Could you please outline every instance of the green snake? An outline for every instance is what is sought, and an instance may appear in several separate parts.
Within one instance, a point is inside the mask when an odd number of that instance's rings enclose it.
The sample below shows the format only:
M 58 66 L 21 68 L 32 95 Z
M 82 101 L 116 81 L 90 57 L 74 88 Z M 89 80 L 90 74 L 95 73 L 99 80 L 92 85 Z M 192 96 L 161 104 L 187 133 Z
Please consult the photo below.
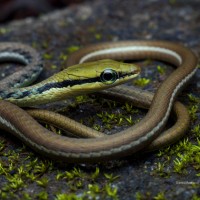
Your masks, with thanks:
M 187 48 L 179 44 L 161 41 L 125 41 L 121 42 L 111 42 L 92 45 L 84 48 L 76 52 L 68 59 L 67 64 L 68 68 L 39 83 L 32 86 L 25 86 L 34 81 L 42 70 L 42 65 L 40 57 L 37 52 L 28 46 L 16 43 L 0 43 L 0 61 L 16 61 L 26 65 L 22 71 L 18 72 L 3 80 L 0 92 L 0 121 L 1 127 L 11 132 L 36 151 L 48 157 L 69 162 L 90 162 L 107 160 L 129 155 L 147 147 L 152 141 L 157 140 L 159 144 L 163 144 L 163 140 L 168 139 L 172 142 L 180 136 L 175 135 L 174 139 L 169 132 L 159 139 L 160 132 L 166 123 L 176 97 L 179 92 L 192 77 L 195 73 L 197 69 L 197 57 Z M 135 77 L 139 74 L 140 70 L 136 65 L 118 62 L 113 60 L 126 60 L 145 59 L 147 58 L 156 59 L 170 63 L 178 68 L 159 86 L 153 99 L 149 110 L 146 116 L 136 125 L 114 135 L 101 137 L 98 133 L 74 121 L 69 121 L 69 131 L 76 133 L 86 132 L 92 135 L 97 135 L 98 138 L 89 138 L 85 139 L 75 138 L 71 138 L 54 134 L 41 126 L 28 114 L 17 106 L 28 106 L 42 104 L 63 99 L 70 96 L 106 89 L 125 82 Z M 187 127 L 189 121 L 187 112 L 183 111 L 185 108 L 176 102 L 175 109 L 176 114 L 179 118 L 182 111 L 182 118 L 179 122 L 180 131 L 177 125 L 172 131 L 183 133 Z M 132 99 L 132 92 L 120 86 L 116 89 L 111 89 L 103 95 L 106 95 L 123 99 Z M 140 95 L 140 91 L 135 95 Z

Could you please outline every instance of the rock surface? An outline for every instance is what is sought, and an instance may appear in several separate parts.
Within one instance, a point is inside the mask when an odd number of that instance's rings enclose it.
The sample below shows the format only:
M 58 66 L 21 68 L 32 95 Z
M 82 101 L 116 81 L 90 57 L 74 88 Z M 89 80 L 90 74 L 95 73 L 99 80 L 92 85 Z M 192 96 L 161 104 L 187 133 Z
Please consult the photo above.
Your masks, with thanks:
M 72 6 L 66 9 L 57 11 L 37 18 L 29 18 L 19 21 L 14 21 L 8 24 L 1 25 L 0 30 L 0 42 L 9 41 L 25 43 L 31 45 L 35 48 L 43 55 L 45 66 L 45 70 L 39 80 L 43 79 L 58 71 L 63 67 L 67 55 L 72 51 L 78 47 L 82 47 L 88 44 L 104 41 L 131 40 L 142 40 L 147 39 L 166 40 L 180 42 L 191 48 L 198 55 L 200 55 L 200 15 L 199 11 L 200 7 L 200 2 L 196 0 L 189 1 L 185 0 L 170 1 L 164 0 L 135 1 L 123 0 L 125 1 L 115 0 L 111 1 L 105 0 L 98 0 L 94 1 L 89 1 L 80 5 Z M 28 162 L 25 158 L 33 151 L 29 149 L 22 149 L 22 144 L 13 137 L 8 136 L 4 133 L 1 137 L 6 143 L 6 148 L 1 151 L 0 164 L 10 173 L 5 173 L 0 167 L 0 189 L 1 199 L 9 199 L 14 196 L 14 199 L 28 199 L 27 195 L 33 199 L 61 199 L 61 195 L 66 194 L 65 199 L 70 199 L 70 195 L 75 195 L 74 199 L 92 199 L 92 194 L 94 199 L 122 199 L 126 200 L 141 199 L 176 199 L 185 200 L 200 197 L 199 164 L 194 163 L 187 166 L 186 170 L 177 173 L 173 166 L 177 159 L 182 159 L 176 155 L 183 153 L 179 151 L 174 154 L 167 152 L 158 157 L 158 152 L 142 155 L 136 158 L 132 157 L 125 159 L 102 164 L 90 166 L 84 165 L 68 165 L 62 168 L 56 165 L 48 165 L 42 158 L 37 155 L 30 155 L 33 157 Z M 74 111 L 72 107 L 72 111 L 70 116 L 77 120 L 85 115 L 80 114 L 82 109 L 89 115 L 93 108 L 86 108 L 92 103 L 90 102 L 79 106 L 79 111 Z M 200 96 L 198 76 L 199 78 L 199 70 L 192 83 L 185 92 L 192 92 L 198 97 Z M 20 165 L 26 173 L 35 174 L 37 182 L 43 178 L 48 178 L 48 182 L 45 187 L 23 174 L 19 175 L 19 171 Z M 43 171 L 36 172 L 27 165 L 37 158 L 38 166 L 40 167 L 44 164 L 49 167 Z M 22 186 L 15 188 L 12 184 L 14 176 L 19 176 L 23 181 Z M 74 167 L 81 170 L 82 174 L 76 173 L 72 178 L 66 177 L 67 171 L 73 174 Z M 96 180 L 92 180 L 91 176 L 97 166 L 100 170 L 100 174 Z M 9 160 L 9 151 L 15 152 L 15 156 L 19 154 L 16 160 L 12 161 Z M 6 67 L 1 70 L 1 78 L 10 72 Z M 7 170 L 13 161 L 15 165 L 11 171 Z M 197 118 L 193 125 L 199 124 L 199 119 Z M 196 144 L 193 136 L 190 136 L 190 140 Z M 187 98 L 187 93 L 183 93 L 182 97 Z M 94 185 L 98 185 L 101 189 L 97 190 Z M 59 173 L 63 174 L 56 180 Z M 112 173 L 113 177 L 120 176 L 112 180 Z M 197 104 L 198 109 L 197 116 L 199 112 L 199 105 Z M 109 177 L 104 175 L 109 173 Z M 117 187 L 117 193 L 114 192 Z M 161 168 L 163 163 L 164 169 Z M 188 134 L 192 134 L 190 130 Z

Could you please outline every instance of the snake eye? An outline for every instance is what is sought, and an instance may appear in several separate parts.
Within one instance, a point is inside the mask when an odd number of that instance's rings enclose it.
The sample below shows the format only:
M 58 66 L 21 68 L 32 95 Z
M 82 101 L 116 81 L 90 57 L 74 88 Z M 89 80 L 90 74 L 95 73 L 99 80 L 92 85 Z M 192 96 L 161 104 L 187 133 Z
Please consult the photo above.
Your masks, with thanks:
M 106 69 L 101 73 L 100 77 L 101 81 L 105 84 L 111 84 L 115 82 L 117 80 L 118 76 L 117 72 L 111 69 Z

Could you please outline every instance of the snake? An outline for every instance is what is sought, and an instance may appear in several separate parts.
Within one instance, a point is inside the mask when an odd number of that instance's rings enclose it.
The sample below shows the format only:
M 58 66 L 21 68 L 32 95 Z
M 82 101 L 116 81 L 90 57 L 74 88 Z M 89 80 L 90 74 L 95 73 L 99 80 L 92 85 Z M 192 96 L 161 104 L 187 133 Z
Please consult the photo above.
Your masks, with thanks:
M 173 106 L 179 108 L 176 113 L 179 117 L 183 107 L 174 103 L 177 96 L 184 87 L 193 76 L 197 70 L 198 58 L 193 52 L 181 44 L 165 41 L 121 41 L 117 42 L 108 42 L 90 45 L 79 50 L 71 55 L 66 64 L 66 69 L 41 82 L 31 86 L 26 85 L 36 80 L 42 70 L 42 62 L 38 53 L 30 47 L 26 45 L 15 43 L 0 43 L 0 61 L 17 61 L 27 66 L 22 70 L 3 80 L 0 92 L 0 126 L 13 134 L 33 149 L 43 155 L 52 159 L 75 163 L 99 162 L 133 154 L 146 147 L 156 139 L 159 141 L 159 136 L 168 119 Z M 161 83 L 154 96 L 148 112 L 144 118 L 134 126 L 113 135 L 106 135 L 95 138 L 73 138 L 57 135 L 44 128 L 27 113 L 17 106 L 29 106 L 47 103 L 50 101 L 56 101 L 74 95 L 93 92 L 97 90 L 106 89 L 125 82 L 137 76 L 141 70 L 137 65 L 121 63 L 113 60 L 139 60 L 147 58 L 154 59 L 170 63 L 177 68 Z M 132 93 L 117 86 L 120 92 L 116 89 L 109 89 L 107 93 L 115 96 L 118 92 L 119 99 L 122 95 L 127 95 L 127 98 L 131 99 Z M 82 127 L 78 122 L 70 121 L 70 127 L 76 132 L 83 132 Z M 182 117 L 183 121 L 179 121 L 180 124 L 189 121 L 187 114 L 183 112 Z M 173 132 L 178 131 L 183 132 L 183 125 L 180 131 L 177 125 Z M 172 138 L 169 132 L 165 138 Z M 87 132 L 93 132 L 89 128 Z

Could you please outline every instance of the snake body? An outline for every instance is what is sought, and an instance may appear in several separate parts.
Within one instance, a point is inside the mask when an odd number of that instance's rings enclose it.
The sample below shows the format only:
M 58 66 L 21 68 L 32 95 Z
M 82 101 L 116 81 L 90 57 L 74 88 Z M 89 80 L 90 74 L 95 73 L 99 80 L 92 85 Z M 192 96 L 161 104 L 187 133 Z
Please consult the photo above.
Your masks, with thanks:
M 149 111 L 145 117 L 136 125 L 114 135 L 88 139 L 70 138 L 53 134 L 41 126 L 22 110 L 18 107 L 8 102 L 2 101 L 0 103 L 0 118 L 1 126 L 14 134 L 35 150 L 46 156 L 70 162 L 86 162 L 99 161 L 117 158 L 125 155 L 129 155 L 143 148 L 157 137 L 168 119 L 174 101 L 177 95 L 185 85 L 192 77 L 195 73 L 197 69 L 197 57 L 188 49 L 181 45 L 173 43 L 161 41 L 140 41 L 136 42 L 129 41 L 125 42 L 105 43 L 89 46 L 73 54 L 68 61 L 66 65 L 70 66 L 79 63 L 90 62 L 95 60 L 108 58 L 121 60 L 150 58 L 168 62 L 176 66 L 177 68 L 159 87 L 154 97 Z M 11 97 L 6 92 L 7 100 Z M 79 129 L 76 125 L 72 123 L 75 129 Z M 13 100 L 16 97 L 11 95 Z M 4 57 L 8 56 L 4 52 Z M 12 114 L 8 110 L 12 109 Z M 136 68 L 136 73 L 138 73 L 138 69 Z M 27 51 L 25 47 L 23 51 Z

